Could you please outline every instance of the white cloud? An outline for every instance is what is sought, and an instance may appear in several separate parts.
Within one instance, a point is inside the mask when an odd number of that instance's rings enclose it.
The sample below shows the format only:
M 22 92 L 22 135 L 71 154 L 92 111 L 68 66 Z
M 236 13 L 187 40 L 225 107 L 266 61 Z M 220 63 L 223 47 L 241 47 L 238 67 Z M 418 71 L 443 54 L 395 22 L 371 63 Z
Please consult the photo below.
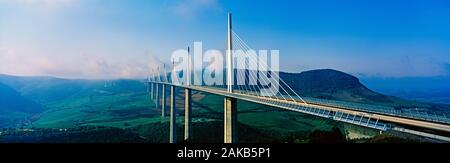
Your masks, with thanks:
M 149 57 L 145 59 L 139 58 L 131 58 L 124 60 L 116 60 L 103 55 L 98 55 L 83 53 L 77 55 L 71 54 L 52 55 L 34 50 L 28 50 L 0 47 L 0 73 L 13 75 L 34 76 L 50 76 L 66 78 L 76 78 L 99 79 L 133 78 L 145 78 L 150 74 L 150 70 L 154 68 L 158 65 L 164 65 L 159 60 L 154 57 Z

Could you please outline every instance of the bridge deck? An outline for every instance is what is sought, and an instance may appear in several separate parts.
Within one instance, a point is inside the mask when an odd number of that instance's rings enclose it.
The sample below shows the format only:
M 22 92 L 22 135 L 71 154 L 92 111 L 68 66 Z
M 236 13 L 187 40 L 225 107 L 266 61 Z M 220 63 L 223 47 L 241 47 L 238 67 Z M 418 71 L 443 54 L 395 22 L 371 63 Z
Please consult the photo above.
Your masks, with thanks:
M 368 120 L 364 119 L 365 117 L 369 117 L 373 120 L 379 120 L 420 127 L 433 129 L 441 131 L 450 132 L 450 126 L 448 125 L 413 119 L 402 117 L 398 117 L 390 115 L 385 115 L 377 113 L 369 113 L 365 111 L 359 110 L 354 110 L 337 107 L 330 106 L 317 104 L 307 104 L 299 102 L 281 100 L 270 98 L 259 97 L 246 94 L 234 93 L 229 93 L 225 90 L 210 88 L 199 86 L 191 86 L 177 85 L 177 87 L 181 87 L 223 96 L 236 98 L 241 100 L 253 102 L 274 107 L 284 109 L 310 114 L 327 118 L 332 118 L 336 120 L 341 120 L 346 122 L 351 121 L 347 118 L 343 118 L 343 116 L 338 116 L 341 114 L 345 115 L 344 117 L 350 116 L 353 121 L 353 116 L 356 116 L 354 120 L 359 124 L 365 121 L 366 123 L 371 124 Z M 385 126 L 379 126 L 378 124 L 372 127 L 379 129 L 385 129 Z M 164 84 L 173 85 L 170 83 L 164 83 L 160 82 L 160 84 Z M 328 113 L 336 113 L 332 115 Z
M 363 126 L 380 130 L 386 130 L 390 129 L 397 130 L 402 130 L 396 127 L 392 128 L 383 122 L 389 122 L 423 128 L 447 132 L 450 132 L 450 125 L 422 120 L 396 116 L 387 114 L 370 112 L 365 110 L 357 109 L 351 109 L 343 107 L 326 105 L 318 103 L 307 103 L 275 99 L 275 98 L 255 96 L 249 94 L 237 93 L 229 93 L 224 89 L 210 88 L 202 86 L 198 86 L 174 85 L 183 88 L 187 88 L 192 90 L 204 92 L 222 96 L 229 97 L 265 105 L 277 108 L 294 111 L 317 116 L 326 118 L 330 118 L 334 120 Z M 435 135 L 434 137 L 446 141 L 450 141 L 450 138 Z M 415 131 L 415 134 L 426 135 L 429 133 L 426 133 Z M 172 83 L 156 82 L 160 84 L 173 85 Z

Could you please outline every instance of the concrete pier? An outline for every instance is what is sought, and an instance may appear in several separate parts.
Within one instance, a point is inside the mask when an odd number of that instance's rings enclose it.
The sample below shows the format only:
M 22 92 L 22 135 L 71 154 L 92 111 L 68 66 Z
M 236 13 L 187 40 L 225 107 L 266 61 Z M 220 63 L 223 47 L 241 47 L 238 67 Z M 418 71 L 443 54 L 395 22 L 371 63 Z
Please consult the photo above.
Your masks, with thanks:
M 224 143 L 236 143 L 237 141 L 237 99 L 229 97 L 225 97 L 224 100 Z
M 165 84 L 162 84 L 161 97 L 161 117 L 164 118 L 165 116 L 165 110 L 166 102 L 165 97 L 166 99 L 165 92 Z
M 161 84 L 156 84 L 156 86 L 155 90 L 156 88 L 155 93 L 155 102 L 156 108 L 159 108 L 160 106 L 160 101 L 159 86 Z
M 154 94 L 154 89 L 153 88 L 154 84 L 152 81 L 150 84 L 150 99 L 153 100 Z
M 176 117 L 175 94 L 175 86 L 172 85 L 170 91 L 170 138 L 169 142 L 172 143 L 176 143 L 177 138 L 176 135 Z
M 192 93 L 190 89 L 185 89 L 185 116 L 184 133 L 184 140 L 187 141 L 191 139 L 192 139 L 192 119 L 191 115 L 192 109 L 191 104 L 192 106 L 191 98 L 192 100 Z

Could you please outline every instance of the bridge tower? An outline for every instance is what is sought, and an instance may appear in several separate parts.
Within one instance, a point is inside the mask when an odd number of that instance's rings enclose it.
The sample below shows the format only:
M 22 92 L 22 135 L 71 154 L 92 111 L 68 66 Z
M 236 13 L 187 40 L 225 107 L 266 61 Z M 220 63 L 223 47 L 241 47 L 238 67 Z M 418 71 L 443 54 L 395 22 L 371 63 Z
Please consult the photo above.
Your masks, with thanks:
M 232 20 L 231 13 L 228 13 L 228 22 L 227 47 L 226 57 L 227 73 L 226 79 L 227 83 L 227 89 L 228 93 L 233 93 L 233 72 L 232 65 L 233 67 L 232 46 Z
M 237 133 L 236 129 L 237 121 L 237 99 L 235 98 L 229 97 L 225 97 L 224 102 L 224 143 L 233 143 L 237 142 Z M 226 63 L 227 65 L 227 89 L 228 93 L 233 93 L 233 70 L 232 65 L 233 67 L 232 46 L 232 20 L 231 13 L 228 13 L 228 37 L 227 42 L 228 40 L 227 55 Z

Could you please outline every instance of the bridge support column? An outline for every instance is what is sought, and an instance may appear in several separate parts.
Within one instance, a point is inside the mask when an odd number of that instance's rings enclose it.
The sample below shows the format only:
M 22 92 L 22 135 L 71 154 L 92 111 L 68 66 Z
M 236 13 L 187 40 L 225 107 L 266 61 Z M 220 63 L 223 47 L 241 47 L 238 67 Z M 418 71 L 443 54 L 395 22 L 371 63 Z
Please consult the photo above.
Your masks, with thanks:
M 153 87 L 154 83 L 152 81 L 150 84 L 150 99 L 153 100 L 154 91 Z
M 191 128 L 192 119 L 191 115 L 192 109 L 191 104 L 191 99 L 192 93 L 190 89 L 185 89 L 185 109 L 184 134 L 184 140 L 186 141 L 190 141 L 188 140 L 192 139 L 192 126 Z
M 237 141 L 237 98 L 225 97 L 224 102 L 224 143 L 236 143 Z
M 165 116 L 165 108 L 166 104 L 165 97 L 166 99 L 165 92 L 165 86 L 166 85 L 162 84 L 162 88 L 161 92 L 162 90 L 161 95 L 162 93 L 161 97 L 162 95 L 161 100 L 161 117 L 164 118 Z
M 157 110 L 160 106 L 160 100 L 159 96 L 160 98 L 159 89 L 159 85 L 161 84 L 156 84 L 155 93 L 156 91 L 155 96 L 155 103 Z
M 176 114 L 175 97 L 175 86 L 171 85 L 170 88 L 171 92 L 170 90 L 170 138 L 169 143 L 176 143 L 177 138 L 176 137 Z

